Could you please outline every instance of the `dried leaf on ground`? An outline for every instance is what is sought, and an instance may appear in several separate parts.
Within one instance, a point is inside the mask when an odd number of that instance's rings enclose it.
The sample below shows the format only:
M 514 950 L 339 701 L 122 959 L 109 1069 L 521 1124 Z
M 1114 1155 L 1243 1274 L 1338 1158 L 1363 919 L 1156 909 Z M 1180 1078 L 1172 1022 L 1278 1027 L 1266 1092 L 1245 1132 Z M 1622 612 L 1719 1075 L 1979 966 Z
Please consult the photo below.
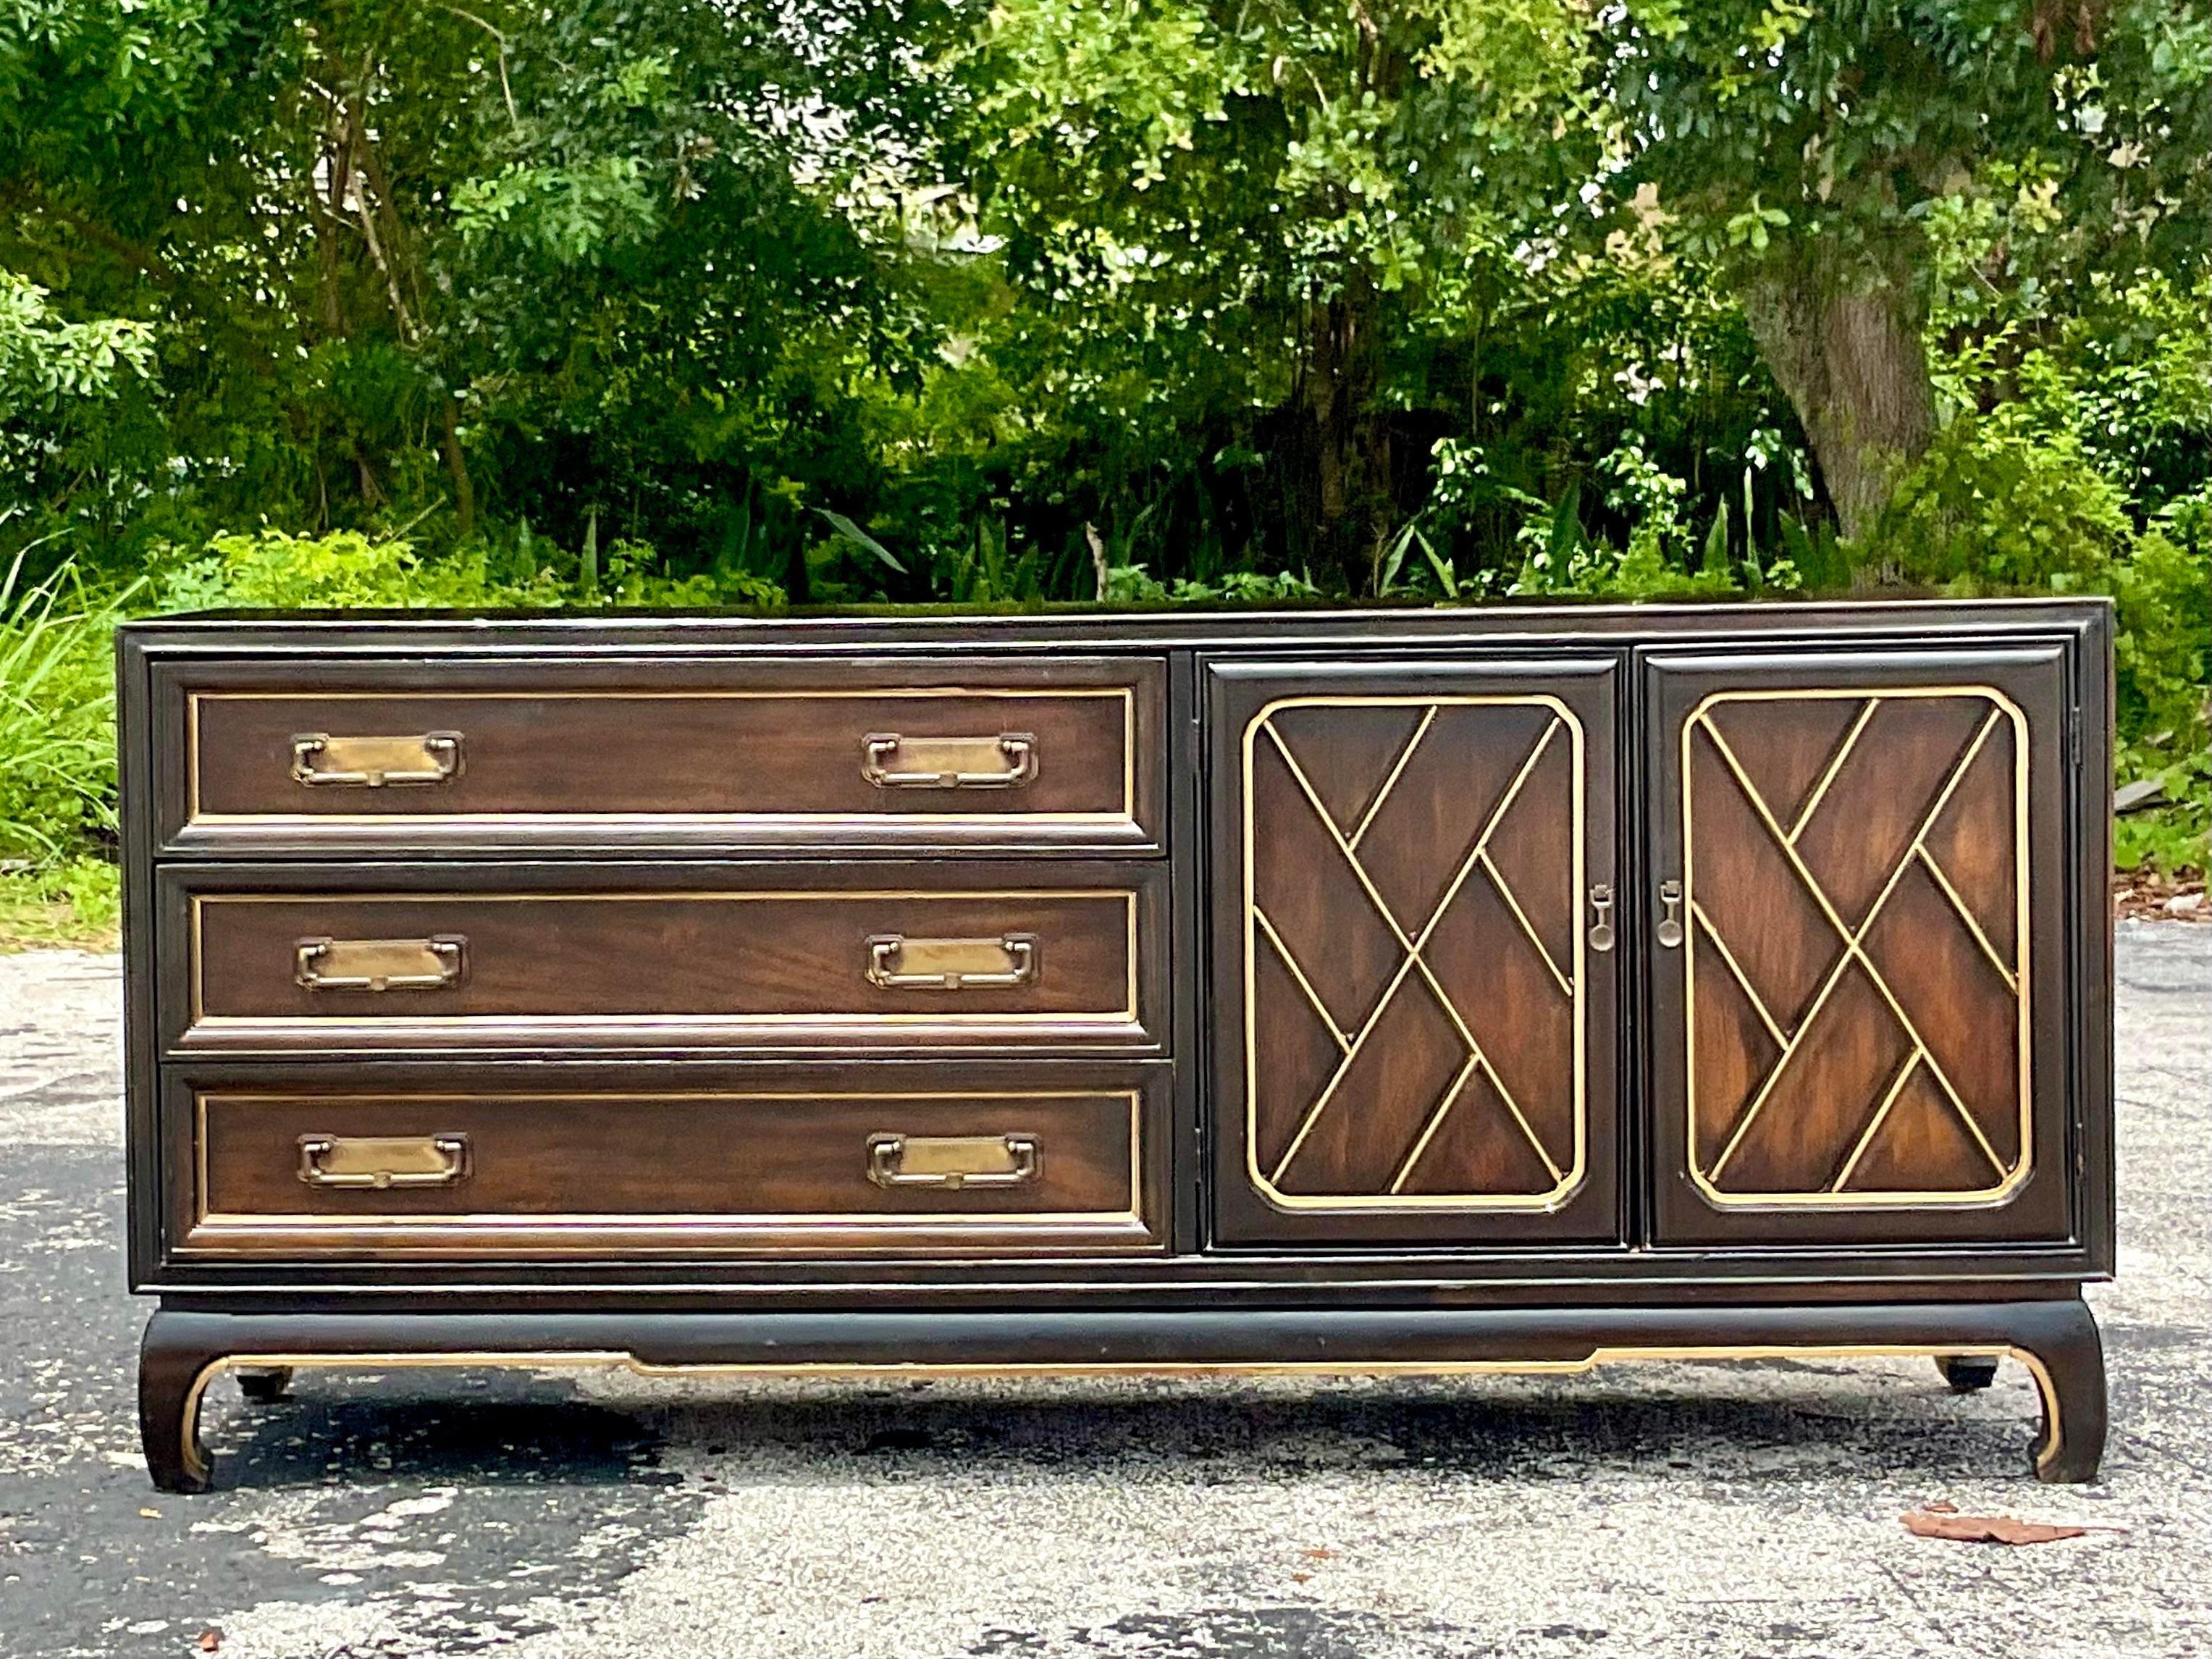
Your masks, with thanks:
M 1958 1513 L 1955 1507 L 1944 1503 L 1908 1511 L 1900 1517 L 1906 1529 L 1919 1536 L 1959 1541 L 1992 1543 L 2016 1546 L 2060 1540 L 2082 1536 L 2091 1532 L 2119 1532 L 2124 1528 L 2028 1522 L 2008 1516 L 1976 1516 Z

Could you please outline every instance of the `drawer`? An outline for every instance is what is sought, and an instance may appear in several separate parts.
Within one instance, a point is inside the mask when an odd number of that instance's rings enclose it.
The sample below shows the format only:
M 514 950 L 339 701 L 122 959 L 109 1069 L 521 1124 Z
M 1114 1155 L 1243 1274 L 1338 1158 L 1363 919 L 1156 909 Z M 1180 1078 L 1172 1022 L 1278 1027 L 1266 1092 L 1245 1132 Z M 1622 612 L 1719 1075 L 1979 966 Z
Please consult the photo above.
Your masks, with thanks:
M 866 1083 L 866 1073 L 846 1072 L 841 1086 L 624 1091 L 557 1088 L 346 1089 L 313 1083 L 171 1085 L 178 1158 L 169 1186 L 178 1256 L 511 1257 L 1000 1252 L 1158 1249 L 1160 1182 L 1147 1173 L 1158 1092 L 1141 1074 L 1088 1084 Z
M 546 872 L 459 866 L 404 877 L 417 890 L 378 890 L 398 872 L 261 870 L 258 891 L 221 866 L 163 872 L 176 933 L 186 942 L 179 997 L 167 1014 L 172 1042 L 190 1050 L 558 1047 L 1060 1045 L 1157 1048 L 1164 870 L 1144 865 L 573 868 L 589 882 L 537 885 Z
M 467 662 L 166 665 L 156 674 L 162 841 L 175 851 L 591 849 L 659 845 L 799 850 L 881 846 L 952 851 L 1034 848 L 1159 850 L 1164 774 L 1164 665 L 1157 659 L 1079 659 L 988 663 L 489 665 Z

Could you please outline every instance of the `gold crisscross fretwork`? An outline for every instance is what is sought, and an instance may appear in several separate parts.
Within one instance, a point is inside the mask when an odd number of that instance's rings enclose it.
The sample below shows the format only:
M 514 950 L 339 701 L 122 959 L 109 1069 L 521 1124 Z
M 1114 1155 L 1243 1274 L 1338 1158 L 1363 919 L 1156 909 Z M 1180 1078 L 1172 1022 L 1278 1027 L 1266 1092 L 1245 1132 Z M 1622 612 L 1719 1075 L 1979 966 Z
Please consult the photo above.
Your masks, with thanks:
M 1272 1201 L 1292 1207 L 1370 1207 L 1382 1205 L 1543 1208 L 1559 1201 L 1580 1182 L 1585 1156 L 1580 940 L 1577 937 L 1572 960 L 1563 965 L 1546 945 L 1488 848 L 1522 794 L 1524 786 L 1556 742 L 1571 748 L 1573 891 L 1581 888 L 1583 865 L 1581 727 L 1572 713 L 1554 697 L 1285 699 L 1260 712 L 1245 733 L 1245 799 L 1247 1132 L 1249 1174 Z M 1431 935 L 1478 869 L 1498 894 L 1573 1012 L 1574 1144 L 1564 1162 L 1544 1141 L 1424 955 Z M 1552 716 L 1520 760 L 1508 785 L 1429 913 L 1414 926 L 1401 921 L 1385 901 L 1359 855 L 1360 844 L 1443 708 L 1467 705 L 1545 708 Z M 1252 775 L 1254 746 L 1263 742 L 1277 755 L 1402 955 L 1372 1006 L 1354 1030 L 1341 1024 L 1255 896 Z M 1370 1194 L 1285 1194 L 1279 1186 L 1408 978 L 1418 975 L 1447 1017 L 1466 1055 L 1397 1164 L 1386 1191 Z M 1340 1051 L 1330 1076 L 1304 1109 L 1291 1140 L 1270 1169 L 1259 1168 L 1255 953 L 1265 948 L 1281 963 Z M 1316 705 L 1358 708 L 1400 707 L 1419 710 L 1419 717 L 1349 835 L 1335 822 L 1310 778 L 1273 722 L 1276 712 Z M 1544 1193 L 1407 1194 L 1404 1187 L 1480 1072 L 1554 1184 Z
M 1985 687 L 1884 688 L 1881 690 L 1718 693 L 1702 702 L 1682 728 L 1682 766 L 1685 899 L 1692 939 L 1707 942 L 1774 1043 L 1777 1054 L 1707 1168 L 1698 1155 L 1697 952 L 1690 951 L 1685 963 L 1688 1060 L 1688 1106 L 1692 1176 L 1703 1193 L 1717 1204 L 1987 1202 L 2004 1196 L 2027 1178 L 2030 1164 L 2026 887 L 2026 734 L 2024 716 L 2002 694 Z M 1916 865 L 1923 869 L 2015 1001 L 2021 1150 L 2010 1162 L 2000 1156 L 1864 945 L 1901 879 Z M 1793 1029 L 1779 1021 L 1697 895 L 1691 740 L 1699 732 L 1709 740 L 1761 827 L 1832 931 L 1841 948 Z M 1978 701 L 1989 711 L 1921 812 L 1912 834 L 1858 925 L 1850 926 L 1798 850 L 1799 842 L 1883 702 L 1917 696 Z M 1869 1115 L 1841 1164 L 1818 1189 L 1789 1193 L 1748 1193 L 1722 1188 L 1729 1164 L 1770 1103 L 1835 990 L 1855 963 L 1862 970 L 1908 1041 L 1907 1053 L 1867 1107 Z M 1929 836 L 2002 722 L 2012 727 L 2016 963 L 2005 961 L 1927 844 Z M 1802 699 L 1858 699 L 1863 703 L 1787 828 L 1710 715 L 1717 704 Z M 1924 1072 L 1992 1170 L 1992 1185 L 1969 1192 L 1844 1190 L 1877 1140 L 1913 1075 Z

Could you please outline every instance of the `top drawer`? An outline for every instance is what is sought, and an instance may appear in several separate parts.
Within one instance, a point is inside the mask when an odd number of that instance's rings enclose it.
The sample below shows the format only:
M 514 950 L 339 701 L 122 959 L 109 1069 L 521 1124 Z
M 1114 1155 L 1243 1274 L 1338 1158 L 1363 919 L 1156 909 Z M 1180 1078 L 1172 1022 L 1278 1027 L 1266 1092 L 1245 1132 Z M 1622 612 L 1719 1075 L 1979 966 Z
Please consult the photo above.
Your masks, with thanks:
M 190 854 L 508 850 L 597 852 L 634 846 L 802 851 L 894 848 L 932 852 L 1161 851 L 1165 767 L 1165 665 L 1160 659 L 1073 659 L 953 663 L 632 660 L 620 663 L 434 661 L 165 663 L 154 674 L 155 771 L 162 849 Z

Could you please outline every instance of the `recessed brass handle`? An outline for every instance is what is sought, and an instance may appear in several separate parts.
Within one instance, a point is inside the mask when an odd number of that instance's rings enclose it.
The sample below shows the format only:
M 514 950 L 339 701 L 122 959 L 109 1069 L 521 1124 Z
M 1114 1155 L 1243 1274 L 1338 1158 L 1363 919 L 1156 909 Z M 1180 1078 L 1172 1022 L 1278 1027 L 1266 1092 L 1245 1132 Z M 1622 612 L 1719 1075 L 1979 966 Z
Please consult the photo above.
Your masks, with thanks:
M 466 940 L 463 935 L 443 935 L 419 939 L 302 939 L 295 944 L 295 981 L 309 991 L 430 991 L 458 985 L 466 970 Z
M 325 733 L 296 733 L 291 740 L 293 780 L 305 786 L 369 787 L 446 784 L 459 773 L 462 735 L 455 732 L 435 732 L 412 736 L 335 736 Z
M 908 737 L 896 733 L 870 733 L 863 738 L 862 775 L 871 784 L 882 788 L 1012 788 L 1024 786 L 1036 776 L 1039 764 L 1036 739 L 1028 732 L 966 737 Z
M 1036 1136 L 1014 1133 L 998 1136 L 911 1137 L 896 1133 L 880 1133 L 870 1136 L 866 1152 L 868 1178 L 881 1188 L 925 1187 L 954 1190 L 968 1188 L 1009 1188 L 1034 1182 L 1040 1176 L 1041 1147 Z
M 1008 933 L 995 939 L 911 939 L 894 934 L 872 936 L 866 940 L 867 959 L 864 975 L 871 984 L 886 989 L 933 989 L 951 991 L 1014 987 L 1035 981 L 1038 970 L 1037 941 L 1033 934 Z
M 1662 916 L 1657 926 L 1656 937 L 1663 948 L 1673 949 L 1681 946 L 1686 935 L 1679 914 L 1683 897 L 1683 888 L 1680 881 L 1670 879 L 1661 883 L 1658 893 L 1662 907 Z
M 310 1134 L 299 1137 L 299 1179 L 313 1187 L 365 1189 L 420 1188 L 453 1186 L 467 1178 L 470 1172 L 469 1141 L 464 1133 L 410 1137 L 343 1137 Z

